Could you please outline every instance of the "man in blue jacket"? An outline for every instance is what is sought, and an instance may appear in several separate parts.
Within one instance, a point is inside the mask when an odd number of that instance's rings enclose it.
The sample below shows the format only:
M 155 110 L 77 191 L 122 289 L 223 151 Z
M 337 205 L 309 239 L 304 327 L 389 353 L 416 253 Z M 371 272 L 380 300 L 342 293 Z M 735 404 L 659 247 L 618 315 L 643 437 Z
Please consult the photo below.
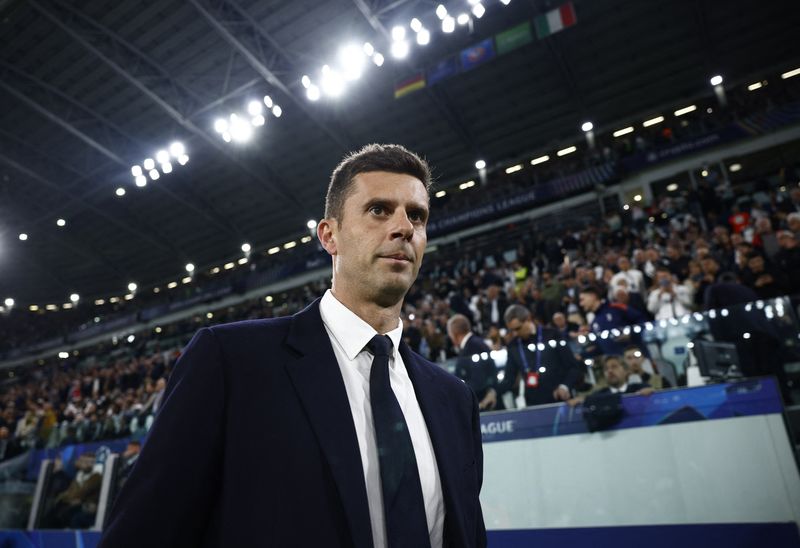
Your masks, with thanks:
M 478 406 L 473 394 L 461 381 L 411 351 L 402 341 L 400 310 L 405 295 L 418 274 L 426 244 L 430 175 L 426 162 L 398 145 L 371 145 L 346 157 L 333 173 L 326 198 L 325 217 L 316 228 L 320 242 L 333 259 L 333 289 L 294 316 L 221 325 L 199 331 L 175 366 L 160 410 L 138 460 L 114 506 L 100 544 L 101 548 L 142 547 L 390 547 L 484 547 L 487 541 L 479 500 L 482 477 L 482 453 Z

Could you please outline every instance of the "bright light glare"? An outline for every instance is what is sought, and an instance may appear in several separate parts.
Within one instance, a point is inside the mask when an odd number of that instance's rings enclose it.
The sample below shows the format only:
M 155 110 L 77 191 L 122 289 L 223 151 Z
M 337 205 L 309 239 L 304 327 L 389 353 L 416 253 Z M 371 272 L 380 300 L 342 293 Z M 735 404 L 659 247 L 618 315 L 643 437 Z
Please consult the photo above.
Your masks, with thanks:
M 545 156 L 538 157 L 534 159 L 530 162 L 532 166 L 533 165 L 537 165 L 545 162 L 549 160 L 549 156 L 547 155 L 543 155 Z
M 363 46 L 363 50 L 366 55 L 368 56 L 372 56 L 375 52 L 374 47 L 371 43 L 367 42 L 365 42 Z
M 18 237 L 20 241 L 25 241 L 28 239 L 28 235 L 25 233 L 20 233 Z
M 307 98 L 312 101 L 317 101 L 320 97 L 320 91 L 317 86 L 312 84 L 308 88 L 306 92 Z
M 172 165 L 170 162 L 166 162 L 161 164 L 161 170 L 162 170 L 164 174 L 168 174 L 172 172 L 173 168 L 172 169 Z
M 475 168 L 479 170 L 485 169 L 486 168 L 486 164 L 485 160 L 482 160 L 482 159 L 475 162 Z
M 392 56 L 398 59 L 403 59 L 408 55 L 409 51 L 409 46 L 408 42 L 403 40 L 404 41 L 394 41 L 390 48 Z
M 557 156 L 561 157 L 574 152 L 577 150 L 576 146 L 571 146 L 564 149 L 557 151 Z
M 61 218 L 58 218 L 56 222 L 57 226 L 62 227 L 63 227 L 67 224 L 66 223 L 65 219 Z
M 456 20 L 459 25 L 466 25 L 469 21 L 469 15 L 466 13 L 462 13 L 458 15 Z
M 395 41 L 400 41 L 404 40 L 406 32 L 404 27 L 399 25 L 392 28 L 391 33 L 392 39 Z
M 670 183 L 666 188 L 668 192 L 673 192 L 677 190 L 678 188 L 678 184 L 676 183 Z
M 518 165 L 511 166 L 507 168 L 506 167 L 505 173 L 507 174 L 511 174 L 519 171 L 523 169 L 523 168 L 522 164 L 516 164 Z
M 136 177 L 142 174 L 142 170 L 141 166 L 137 165 L 133 165 L 135 166 L 132 166 L 131 171 L 133 177 Z
M 269 95 L 265 95 L 263 99 L 263 101 L 264 105 L 268 108 L 272 108 L 273 104 L 273 100 L 272 99 Z M 308 77 L 304 75 L 304 78 L 308 79 Z M 261 110 L 259 110 L 260 114 Z M 310 79 L 309 82 L 310 84 Z
M 277 118 L 279 118 L 282 114 L 282 110 L 280 106 L 275 104 L 272 108 L 272 114 Z
M 480 19 L 485 13 L 485 7 L 480 3 L 478 3 L 473 6 L 472 11 L 473 15 L 477 18 Z
M 195 269 L 195 268 L 194 264 L 190 263 L 187 263 L 185 266 L 185 270 L 190 273 L 194 271 Z
M 710 84 L 713 86 L 717 86 L 722 84 L 723 80 L 722 76 L 720 75 L 714 75 L 710 80 Z
M 307 221 L 307 228 L 311 230 L 315 229 L 317 226 L 317 221 L 312 219 L 312 220 Z
M 697 109 L 696 105 L 689 105 L 689 106 L 676 110 L 674 113 L 675 116 L 681 116 L 688 113 L 695 111 Z
M 308 89 L 311 84 L 311 81 L 309 76 L 305 75 L 303 75 L 301 79 L 301 84 L 302 84 L 304 88 Z M 266 98 L 265 96 L 265 100 L 266 102 Z
M 742 169 L 742 165 L 740 163 L 736 163 L 729 166 L 729 170 L 732 172 L 737 172 L 741 170 Z
M 426 29 L 422 28 L 417 34 L 416 42 L 420 45 L 427 45 L 430 41 L 430 32 Z
M 169 153 L 165 150 L 159 150 L 156 155 L 156 159 L 159 164 L 162 164 L 169 161 Z
M 266 120 L 264 116 L 260 114 L 252 118 L 251 122 L 254 127 L 259 127 L 264 125 Z
M 247 253 L 249 253 L 251 250 L 251 245 L 248 243 L 243 243 L 241 246 L 241 248 L 242 252 Z
M 178 159 L 178 163 L 183 166 L 184 165 L 189 162 L 189 156 L 185 154 L 182 154 Z
M 509 4 L 511 0 L 500 0 L 503 5 L 507 5 Z
M 442 31 L 445 33 L 451 33 L 454 31 L 456 22 L 452 16 L 447 15 L 442 22 Z
M 364 67 L 365 60 L 363 51 L 356 46 L 351 44 L 344 47 L 339 51 L 339 56 L 345 79 L 350 80 L 356 80 L 361 77 Z
M 119 197 L 120 197 L 124 196 L 126 192 L 124 188 L 120 187 L 116 189 L 115 194 Z
M 143 163 L 144 169 L 148 171 L 154 169 L 155 165 L 154 159 L 148 158 L 146 159 L 145 159 Z
M 635 129 L 631 126 L 624 128 L 613 132 L 613 136 L 616 137 L 620 137 L 624 135 L 632 133 Z
M 5 306 L 8 307 L 13 307 L 15 303 L 14 299 L 12 298 L 6 298 L 4 301 Z
M 133 282 L 129 283 L 128 286 L 127 285 L 129 292 L 135 292 L 137 289 L 137 284 Z
M 141 188 L 147 185 L 147 178 L 143 175 L 139 175 L 141 176 L 136 177 L 135 182 L 136 186 Z M 117 193 L 118 197 L 124 195 L 124 189 L 118 189 Z M 119 194 L 119 190 L 123 190 L 123 192 Z
M 247 142 L 252 136 L 252 126 L 241 118 L 235 114 L 231 114 L 230 119 L 230 131 L 231 137 L 234 141 L 243 142 Z
M 249 102 L 247 107 L 248 113 L 252 116 L 256 116 L 262 113 L 263 109 L 261 102 L 253 100 Z
M 437 16 L 440 20 L 444 20 L 447 16 L 448 12 L 445 6 L 441 4 L 440 3 L 437 7 L 435 12 Z
M 326 65 L 322 69 L 321 87 L 323 92 L 330 97 L 337 97 L 341 95 L 344 90 L 344 82 L 340 74 Z
M 643 123 L 643 127 L 649 127 L 653 125 L 655 125 L 664 121 L 664 117 L 662 116 L 657 116 L 657 117 L 647 120 Z
M 763 84 L 760 82 L 756 82 L 747 86 L 748 91 L 754 91 L 759 89 L 763 87 Z
M 77 293 L 74 293 L 70 295 L 70 300 L 72 303 L 76 303 L 79 301 L 80 297 Z
M 781 78 L 783 79 L 787 79 L 795 76 L 800 75 L 800 68 L 796 68 L 796 69 L 791 70 L 781 74 Z
M 228 124 L 227 120 L 220 118 L 215 121 L 214 126 L 215 131 L 221 134 L 225 133 L 228 129 Z
M 381 53 L 377 52 L 373 55 L 373 61 L 375 65 L 379 67 L 383 65 L 384 61 L 384 57 Z
M 160 178 L 160 174 L 158 170 L 154 169 L 152 170 L 150 170 L 149 173 L 150 178 L 154 181 L 159 179 Z
M 416 18 L 413 18 L 410 23 L 410 27 L 413 31 L 419 33 L 423 26 L 420 20 Z
M 587 132 L 591 131 L 593 128 L 593 124 L 590 122 L 584 122 L 581 127 L 582 131 Z
M 179 157 L 185 153 L 185 148 L 181 142 L 177 142 L 177 141 L 170 144 L 169 150 L 171 155 L 175 158 Z

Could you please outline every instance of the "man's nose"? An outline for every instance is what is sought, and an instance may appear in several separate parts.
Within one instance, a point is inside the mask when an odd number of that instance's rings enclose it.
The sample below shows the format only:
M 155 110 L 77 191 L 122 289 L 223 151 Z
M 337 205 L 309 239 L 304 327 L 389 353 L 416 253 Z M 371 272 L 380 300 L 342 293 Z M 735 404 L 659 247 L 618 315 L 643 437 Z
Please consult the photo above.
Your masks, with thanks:
M 398 208 L 393 219 L 394 223 L 392 233 L 392 237 L 401 237 L 405 239 L 409 239 L 413 235 L 414 231 L 413 223 L 411 223 L 405 210 Z

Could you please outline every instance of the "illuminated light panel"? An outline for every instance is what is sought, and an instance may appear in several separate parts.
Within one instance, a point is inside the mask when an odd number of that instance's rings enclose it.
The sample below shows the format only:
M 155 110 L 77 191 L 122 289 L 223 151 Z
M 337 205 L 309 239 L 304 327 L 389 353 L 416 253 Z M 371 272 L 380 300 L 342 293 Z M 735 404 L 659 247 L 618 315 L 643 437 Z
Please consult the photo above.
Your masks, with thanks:
M 248 262 L 248 258 L 246 257 L 242 257 L 244 258 L 240 258 L 237 262 L 239 263 L 237 264 L 243 265 L 247 263 Z
M 627 127 L 613 132 L 613 137 L 617 138 L 628 134 L 632 133 L 634 130 L 633 126 L 629 126 Z
M 276 246 L 271 248 L 266 252 L 270 255 L 272 255 L 277 253 L 280 251 L 280 247 L 278 246 Z
M 531 165 L 537 165 L 545 162 L 549 160 L 551 158 L 547 155 L 544 155 L 531 160 Z
M 557 156 L 561 157 L 575 152 L 577 150 L 576 146 L 571 146 L 557 151 Z
M 226 270 L 229 270 L 234 268 L 235 267 L 235 263 L 233 262 L 228 262 L 222 267 Z
M 681 116 L 688 113 L 696 111 L 697 109 L 696 105 L 690 105 L 677 110 L 674 113 L 675 116 Z
M 292 241 L 285 243 L 283 246 L 284 249 L 290 249 L 296 247 L 297 243 L 296 241 Z
M 800 75 L 800 68 L 797 68 L 783 73 L 782 72 L 781 77 L 782 79 L 786 79 L 791 78 L 795 76 Z
M 470 180 L 459 185 L 459 190 L 464 190 L 472 187 L 476 185 L 474 180 Z
M 187 284 L 191 282 L 192 280 L 193 279 L 189 276 L 185 276 L 187 277 L 182 278 L 181 282 L 184 284 Z
M 664 117 L 662 116 L 658 116 L 654 118 L 652 118 L 643 122 L 643 127 L 649 127 L 660 123 L 664 121 Z
M 169 289 L 173 289 L 178 286 L 177 282 L 173 281 L 167 284 L 167 286 Z
M 672 192 L 676 191 L 678 188 L 678 184 L 676 183 L 671 183 L 666 187 L 667 191 Z
M 714 75 L 710 80 L 710 84 L 713 86 L 718 86 L 722 84 L 723 83 L 723 79 L 721 75 Z
M 445 196 L 446 195 L 446 191 L 442 190 L 437 192 L 436 191 L 435 197 L 437 198 L 441 198 Z
M 729 166 L 729 170 L 732 172 L 737 172 L 741 170 L 742 169 L 742 165 L 740 163 L 736 163 Z
M 523 165 L 521 164 L 516 164 L 505 169 L 505 173 L 507 174 L 511 174 L 519 171 L 523 169 Z
M 310 236 L 304 236 L 300 241 L 305 244 L 306 243 L 310 242 L 312 239 L 312 237 Z

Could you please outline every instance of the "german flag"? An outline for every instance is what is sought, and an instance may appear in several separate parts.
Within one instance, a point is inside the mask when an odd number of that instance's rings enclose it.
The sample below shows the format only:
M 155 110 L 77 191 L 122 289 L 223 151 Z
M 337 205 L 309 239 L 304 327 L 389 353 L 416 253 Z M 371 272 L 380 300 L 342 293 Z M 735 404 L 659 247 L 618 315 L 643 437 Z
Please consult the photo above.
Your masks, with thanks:
M 395 85 L 394 96 L 397 99 L 417 90 L 424 88 L 426 84 L 425 77 L 423 72 L 420 72 L 402 80 Z

